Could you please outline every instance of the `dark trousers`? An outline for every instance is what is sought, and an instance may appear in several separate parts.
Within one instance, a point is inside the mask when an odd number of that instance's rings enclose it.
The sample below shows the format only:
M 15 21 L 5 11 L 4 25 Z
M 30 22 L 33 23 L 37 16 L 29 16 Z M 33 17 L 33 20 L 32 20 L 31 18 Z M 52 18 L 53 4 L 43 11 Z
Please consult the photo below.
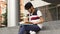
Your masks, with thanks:
M 42 30 L 36 25 L 22 25 L 21 27 L 20 25 L 19 32 L 18 34 L 25 34 L 26 31 L 26 34 L 31 34 L 29 33 L 30 29 L 32 31 L 39 32 L 37 31 Z

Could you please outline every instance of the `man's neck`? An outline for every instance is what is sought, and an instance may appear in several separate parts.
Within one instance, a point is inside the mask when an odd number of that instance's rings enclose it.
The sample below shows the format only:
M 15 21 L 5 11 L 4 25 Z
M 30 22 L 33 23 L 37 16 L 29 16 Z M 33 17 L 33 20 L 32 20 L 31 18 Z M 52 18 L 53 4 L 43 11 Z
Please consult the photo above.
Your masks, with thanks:
M 35 10 L 34 8 L 31 13 L 33 14 Z

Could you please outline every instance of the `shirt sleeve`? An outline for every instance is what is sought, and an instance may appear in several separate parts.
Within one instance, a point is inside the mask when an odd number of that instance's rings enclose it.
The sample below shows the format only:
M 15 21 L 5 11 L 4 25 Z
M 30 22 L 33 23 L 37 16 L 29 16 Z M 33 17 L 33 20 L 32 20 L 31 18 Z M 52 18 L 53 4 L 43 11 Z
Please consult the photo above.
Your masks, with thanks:
M 38 10 L 37 13 L 38 16 L 42 16 L 42 14 L 40 10 Z

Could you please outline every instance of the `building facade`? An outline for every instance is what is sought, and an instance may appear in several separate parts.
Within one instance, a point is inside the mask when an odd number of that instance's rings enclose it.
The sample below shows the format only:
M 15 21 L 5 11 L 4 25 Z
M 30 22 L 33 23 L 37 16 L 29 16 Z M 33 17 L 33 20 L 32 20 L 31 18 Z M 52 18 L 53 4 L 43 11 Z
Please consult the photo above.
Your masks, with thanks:
M 21 0 L 20 3 L 21 1 L 24 2 L 19 4 L 21 5 L 19 6 L 25 7 L 23 6 L 28 2 L 31 2 L 35 8 L 38 8 L 42 13 L 45 20 L 46 21 L 51 21 L 60 20 L 60 4 L 56 4 L 48 3 L 44 1 L 40 0 L 24 0 L 24 1 Z M 19 14 L 21 15 L 23 15 L 23 13 Z M 24 12 L 25 10 L 24 11 L 20 11 L 20 12 Z M 24 5 L 22 6 L 21 4 L 22 4 Z M 24 16 L 20 16 L 22 17 Z M 24 8 L 23 7 L 23 9 L 24 9 Z M 20 8 L 20 10 L 21 10 L 21 9 Z
M 31 2 L 33 4 L 34 8 L 38 8 L 42 13 L 45 20 L 45 21 L 55 21 L 55 20 L 60 20 L 60 4 L 52 4 L 52 3 L 47 3 L 48 2 L 42 1 L 42 0 L 20 0 L 20 21 L 22 21 L 24 16 L 24 11 L 27 11 L 24 9 L 24 6 L 27 2 Z M 8 26 L 15 26 L 17 24 L 15 23 L 17 17 L 16 16 L 15 8 L 16 8 L 15 3 L 13 3 L 13 2 L 15 2 L 15 0 L 14 1 L 13 0 L 9 0 L 10 1 L 10 3 L 8 2 L 8 8 L 9 10 L 8 10 L 9 12 L 8 12 Z M 3 21 L 5 19 L 1 16 L 2 14 L 6 13 L 6 1 L 2 1 L 0 0 L 0 21 Z M 13 17 L 10 16 L 13 14 Z M 13 4 L 11 4 L 12 2 Z M 12 8 L 9 8 L 12 7 Z M 13 21 L 13 24 L 12 24 Z M 12 9 L 13 8 L 13 10 Z M 14 11 L 12 12 L 12 11 Z M 14 4 L 14 5 L 13 5 Z

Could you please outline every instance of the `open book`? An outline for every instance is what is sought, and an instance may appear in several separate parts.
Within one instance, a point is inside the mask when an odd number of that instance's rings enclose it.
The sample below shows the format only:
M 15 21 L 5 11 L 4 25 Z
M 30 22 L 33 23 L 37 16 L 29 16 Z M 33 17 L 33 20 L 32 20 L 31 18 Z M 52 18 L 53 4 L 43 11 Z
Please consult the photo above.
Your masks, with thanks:
M 34 24 L 27 22 L 26 24 L 24 21 L 20 21 L 22 22 L 19 22 L 19 24 L 24 25 L 32 25 Z

